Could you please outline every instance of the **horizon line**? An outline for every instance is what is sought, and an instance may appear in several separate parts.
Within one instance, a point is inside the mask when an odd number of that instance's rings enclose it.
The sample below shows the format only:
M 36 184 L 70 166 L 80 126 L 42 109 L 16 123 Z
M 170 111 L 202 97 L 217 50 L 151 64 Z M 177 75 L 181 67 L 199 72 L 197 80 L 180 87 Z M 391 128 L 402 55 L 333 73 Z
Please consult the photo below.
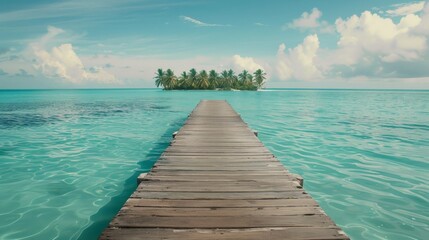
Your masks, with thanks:
M 39 90 L 43 91 L 44 90 L 156 90 L 165 91 L 161 88 L 153 87 L 138 87 L 134 88 L 130 87 L 123 87 L 125 88 L 116 87 L 108 88 L 110 87 L 98 88 L 92 88 L 87 88 L 0 88 L 0 91 L 30 91 L 35 90 L 35 91 Z M 299 88 L 293 87 L 272 87 L 268 88 L 261 89 L 264 90 L 278 89 L 287 90 L 356 90 L 361 90 L 366 91 L 370 90 L 379 91 L 429 91 L 429 88 L 425 89 L 405 88 L 319 88 L 303 87 Z M 168 91 L 217 91 L 215 90 L 165 90 Z M 220 92 L 224 92 L 227 90 L 219 91 Z M 244 91 L 246 90 L 241 90 Z

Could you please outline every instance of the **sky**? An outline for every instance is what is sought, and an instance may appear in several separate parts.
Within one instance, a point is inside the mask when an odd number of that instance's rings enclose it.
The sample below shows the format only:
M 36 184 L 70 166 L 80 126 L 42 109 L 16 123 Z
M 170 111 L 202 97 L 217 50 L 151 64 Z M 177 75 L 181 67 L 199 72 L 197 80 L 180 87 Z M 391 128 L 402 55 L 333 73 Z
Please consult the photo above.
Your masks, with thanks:
M 245 69 L 252 72 L 261 67 L 267 74 L 266 87 L 299 88 L 367 88 L 400 89 L 429 89 L 429 1 L 366 0 L 354 1 L 332 0 L 153 0 L 1 0 L 0 5 L 0 89 L 61 88 L 153 88 L 155 71 L 159 68 L 171 68 L 177 75 L 191 68 L 220 71 L 231 68 L 237 73 Z

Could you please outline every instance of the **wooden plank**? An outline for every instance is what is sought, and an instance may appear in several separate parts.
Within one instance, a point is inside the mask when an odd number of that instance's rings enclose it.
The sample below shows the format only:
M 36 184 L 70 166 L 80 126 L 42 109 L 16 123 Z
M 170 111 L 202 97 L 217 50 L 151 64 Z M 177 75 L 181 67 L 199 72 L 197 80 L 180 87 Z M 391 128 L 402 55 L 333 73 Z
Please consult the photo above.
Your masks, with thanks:
M 181 228 L 185 229 L 194 228 L 207 228 L 211 229 L 222 228 L 244 228 L 267 227 L 333 227 L 335 226 L 331 220 L 323 215 L 312 215 L 308 216 L 304 215 L 296 216 L 260 216 L 244 217 L 240 216 L 236 217 L 206 217 L 166 217 L 126 215 L 127 216 L 118 216 L 111 222 L 111 226 L 116 227 L 132 228 L 139 227 L 146 228 L 144 227 L 175 228 Z
M 247 150 L 242 148 L 240 149 L 208 149 L 200 148 L 198 149 L 193 150 L 187 149 L 169 149 L 165 151 L 163 155 L 166 156 L 170 156 L 179 155 L 177 156 L 186 155 L 184 156 L 189 155 L 201 156 L 201 157 L 213 155 L 228 156 L 249 156 L 247 155 L 256 156 L 272 156 L 273 154 L 266 150 L 252 149 L 254 150 Z
M 248 161 L 241 161 L 237 162 L 231 161 L 214 161 L 210 162 L 198 160 L 194 161 L 185 160 L 179 161 L 171 161 L 166 160 L 162 161 L 158 161 L 155 165 L 156 167 L 165 166 L 183 166 L 206 167 L 215 167 L 219 166 L 236 167 L 244 167 L 248 166 L 253 167 L 258 167 L 262 168 L 267 167 L 282 167 L 282 164 L 278 162 L 274 161 L 269 161 L 271 162 L 265 161 L 254 161 L 256 160 L 251 161 L 247 160 Z
M 182 159 L 175 159 L 177 160 L 166 159 L 158 160 L 155 166 L 163 165 L 167 165 L 174 166 L 174 165 L 181 166 L 187 165 L 198 166 L 211 166 L 215 165 L 222 166 L 262 166 L 261 170 L 266 166 L 278 166 L 279 169 L 283 168 L 283 164 L 277 161 L 269 159 L 264 160 L 250 159 L 236 159 L 232 160 L 224 159 L 214 159 L 210 160 L 204 159 L 206 160 L 195 158 L 197 159 L 188 159 L 184 158 Z
M 226 147 L 244 147 L 248 148 L 259 147 L 263 146 L 262 144 L 249 141 L 250 142 L 238 142 L 226 143 L 223 141 L 216 142 L 208 141 L 204 142 L 200 141 L 195 141 L 192 143 L 188 142 L 190 141 L 184 142 L 176 141 L 172 141 L 172 143 L 171 144 L 177 147 L 186 147 L 190 145 L 194 147 L 204 147 L 208 148 L 209 147 L 213 148 Z
M 132 215 L 150 217 L 150 216 L 165 217 L 171 216 L 174 217 L 215 217 L 234 216 L 238 217 L 255 216 L 282 216 L 305 215 L 324 215 L 323 211 L 317 207 L 266 207 L 232 208 L 176 208 L 154 207 L 123 207 L 118 215 L 119 216 L 123 216 Z
M 232 184 L 226 184 L 232 182 L 220 182 L 226 185 L 224 186 L 218 184 L 214 185 L 204 185 L 205 182 L 200 182 L 204 184 L 194 185 L 189 185 L 190 182 L 181 182 L 177 183 L 171 182 L 163 182 L 160 184 L 151 184 L 145 185 L 148 181 L 143 181 L 141 185 L 136 191 L 139 192 L 149 191 L 150 192 L 206 192 L 221 192 L 225 193 L 234 192 L 238 193 L 243 192 L 283 192 L 290 191 L 299 190 L 298 185 L 290 184 L 284 186 L 280 184 L 274 185 L 258 184 L 258 183 L 234 185 Z M 152 183 L 159 183 L 159 181 L 150 181 Z
M 178 147 L 174 146 L 166 149 L 166 152 L 252 152 L 250 153 L 256 152 L 271 153 L 264 147 L 254 147 L 250 148 L 246 147 L 218 147 L 220 146 L 214 147 L 207 147 L 199 146 L 197 149 L 195 146 L 183 147 Z
M 251 139 L 256 136 L 253 136 L 253 133 L 243 134 L 237 134 L 229 133 L 231 134 L 221 133 L 211 133 L 201 132 L 198 132 L 194 133 L 188 133 L 190 134 L 182 133 L 178 133 L 176 136 L 177 139 L 188 140 L 196 140 L 203 139 L 210 140 L 214 139 L 218 141 L 222 139 L 229 140 L 227 139 L 234 140 L 240 140 L 242 139 L 246 141 L 252 140 Z
M 124 228 L 108 230 L 102 234 L 101 239 L 108 240 L 116 239 L 133 240 L 149 239 L 156 240 L 171 240 L 175 239 L 198 240 L 204 239 L 207 240 L 246 240 L 277 239 L 304 240 L 348 240 L 349 238 L 344 235 L 339 228 L 301 227 L 281 227 L 279 228 L 256 228 L 234 229 L 183 229 L 179 230 L 175 229 L 145 228 Z
M 259 164 L 278 164 L 283 167 L 283 164 L 271 157 L 255 158 L 240 157 L 234 158 L 224 158 L 220 155 L 219 158 L 197 157 L 190 156 L 189 158 L 186 156 L 164 156 L 156 162 L 159 164 L 174 164 L 181 165 L 182 163 L 187 164 L 185 163 L 193 164 L 191 163 L 200 164 L 220 164 L 218 165 L 227 164 L 250 164 L 254 163 Z
M 197 156 L 201 157 L 208 156 L 214 156 L 212 155 L 219 156 L 266 156 L 268 157 L 273 155 L 270 153 L 253 153 L 243 152 L 239 153 L 235 152 L 229 153 L 221 153 L 223 152 L 215 153 L 186 153 L 188 152 L 180 153 L 176 153 L 178 152 L 172 153 L 168 152 L 164 152 L 163 155 L 164 156 Z
M 216 167 L 202 166 L 192 166 L 194 167 L 188 166 L 177 166 L 159 165 L 154 166 L 154 167 L 157 171 L 166 170 L 188 171 L 230 171 L 239 172 L 237 173 L 244 171 L 260 171 L 262 167 L 256 166 L 257 167 L 251 166 L 243 167 L 237 166 L 239 167 L 229 166 Z M 266 166 L 264 167 L 268 170 L 274 170 L 274 171 L 279 169 L 278 166 Z
M 178 191 L 180 189 L 201 189 L 205 188 L 210 189 L 220 189 L 224 188 L 225 192 L 226 191 L 231 188 L 253 189 L 262 189 L 267 190 L 271 188 L 276 189 L 278 188 L 283 189 L 294 190 L 298 187 L 294 182 L 285 180 L 287 181 L 268 182 L 270 181 L 245 181 L 223 182 L 210 181 L 200 182 L 187 182 L 175 181 L 177 182 L 169 181 L 144 181 L 138 186 L 137 190 L 140 191 L 143 189 L 156 188 Z
M 278 162 L 278 161 L 275 157 L 271 156 L 232 156 L 216 156 L 214 155 L 201 157 L 203 156 L 162 156 L 161 154 L 160 160 L 166 159 L 169 160 L 174 160 L 178 159 L 178 160 L 182 159 L 193 160 L 203 160 L 209 162 L 209 161 L 224 160 L 230 161 L 241 160 L 258 160 L 262 161 L 269 160 Z
M 254 192 L 210 192 L 206 191 L 196 192 L 184 192 L 162 191 L 146 191 L 142 192 L 136 191 L 130 197 L 139 198 L 146 198 L 151 199 L 155 198 L 162 199 L 291 199 L 306 198 L 310 198 L 310 196 L 301 191 L 291 191 L 275 192 L 259 191 L 255 190 Z
M 265 171 L 261 170 L 251 170 L 231 171 L 209 170 L 171 170 L 154 168 L 151 172 L 158 175 L 162 176 L 163 175 L 172 175 L 170 174 L 178 175 L 207 175 L 205 176 L 212 175 L 217 175 L 221 174 L 226 175 L 239 175 L 244 174 L 249 176 L 251 175 L 255 176 L 262 175 L 287 175 L 288 173 L 287 171 L 282 169 L 268 170 Z
M 143 177 L 136 190 L 100 237 L 100 239 L 184 239 L 188 240 L 203 239 L 305 239 L 309 240 L 348 239 L 319 207 L 316 201 L 301 188 L 299 176 L 289 173 L 275 157 L 258 139 L 237 113 L 224 101 L 201 101 L 192 112 L 182 128 L 177 133 L 174 139 L 148 174 Z
M 213 181 L 222 182 L 253 182 L 266 181 L 274 183 L 281 182 L 291 181 L 295 181 L 297 177 L 290 175 L 256 175 L 258 176 L 252 175 L 251 176 L 245 175 L 197 175 L 184 176 L 170 175 L 165 175 L 161 176 L 157 175 L 150 175 L 150 174 L 146 176 L 145 180 L 158 181 L 170 181 L 185 182 L 183 181 L 192 182 L 196 181 L 201 182 L 215 182 Z
M 256 142 L 253 140 L 246 140 L 230 138 L 226 139 L 212 139 L 198 138 L 200 139 L 182 137 L 179 137 L 175 138 L 174 143 L 177 143 L 189 145 L 195 145 L 202 144 L 206 145 L 211 143 L 216 144 L 229 144 L 227 145 L 236 144 L 253 144 Z
M 156 163 L 154 167 L 158 168 L 158 169 L 162 167 L 197 167 L 216 168 L 216 166 L 230 167 L 242 167 L 242 171 L 245 167 L 259 168 L 259 169 L 267 167 L 268 168 L 275 167 L 279 167 L 283 166 L 279 163 L 274 162 L 270 163 L 258 162 L 249 162 L 251 161 L 243 162 L 231 162 L 233 163 L 225 162 L 211 162 L 189 161 L 184 161 L 180 163 L 176 162 L 170 162 L 172 161 L 168 162 L 160 162 Z
M 305 207 L 318 206 L 317 202 L 311 198 L 299 199 L 265 199 L 267 200 L 260 199 L 252 200 L 248 199 L 242 200 L 241 199 L 235 200 L 218 200 L 214 199 L 204 200 L 188 200 L 166 199 L 151 199 L 129 198 L 124 206 L 156 207 L 172 207 L 177 208 L 181 207 L 188 208 L 233 208 L 264 207 Z

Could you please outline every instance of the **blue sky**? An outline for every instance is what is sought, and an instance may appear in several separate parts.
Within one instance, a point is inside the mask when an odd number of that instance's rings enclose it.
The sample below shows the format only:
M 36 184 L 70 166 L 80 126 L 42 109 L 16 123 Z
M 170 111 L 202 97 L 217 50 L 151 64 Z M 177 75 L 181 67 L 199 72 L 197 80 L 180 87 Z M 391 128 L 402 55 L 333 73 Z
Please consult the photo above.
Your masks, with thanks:
M 164 0 L 99 0 L 93 1 L 71 0 L 62 1 L 32 0 L 0 1 L 0 88 L 55 88 L 154 87 L 152 79 L 157 68 L 172 68 L 177 74 L 190 68 L 223 70 L 231 68 L 238 72 L 244 69 L 252 71 L 262 67 L 268 74 L 267 87 L 354 88 L 396 88 L 429 89 L 429 4 L 424 1 L 396 1 L 380 0 L 376 1 L 308 0 L 303 1 L 211 0 L 170 1 Z

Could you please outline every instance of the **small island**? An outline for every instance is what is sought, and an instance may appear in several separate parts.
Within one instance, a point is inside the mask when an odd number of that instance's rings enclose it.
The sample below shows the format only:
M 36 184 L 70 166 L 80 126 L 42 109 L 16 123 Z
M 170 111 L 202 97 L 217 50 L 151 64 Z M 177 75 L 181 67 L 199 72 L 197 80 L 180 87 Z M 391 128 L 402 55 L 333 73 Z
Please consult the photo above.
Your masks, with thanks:
M 156 70 L 155 83 L 157 87 L 161 86 L 165 90 L 246 90 L 255 91 L 263 87 L 266 77 L 266 73 L 261 69 L 256 70 L 253 75 L 246 70 L 244 70 L 236 76 L 232 69 L 223 71 L 219 73 L 214 70 L 207 71 L 202 69 L 199 73 L 193 68 L 188 72 L 184 71 L 178 78 L 170 68 L 165 71 L 161 69 Z

